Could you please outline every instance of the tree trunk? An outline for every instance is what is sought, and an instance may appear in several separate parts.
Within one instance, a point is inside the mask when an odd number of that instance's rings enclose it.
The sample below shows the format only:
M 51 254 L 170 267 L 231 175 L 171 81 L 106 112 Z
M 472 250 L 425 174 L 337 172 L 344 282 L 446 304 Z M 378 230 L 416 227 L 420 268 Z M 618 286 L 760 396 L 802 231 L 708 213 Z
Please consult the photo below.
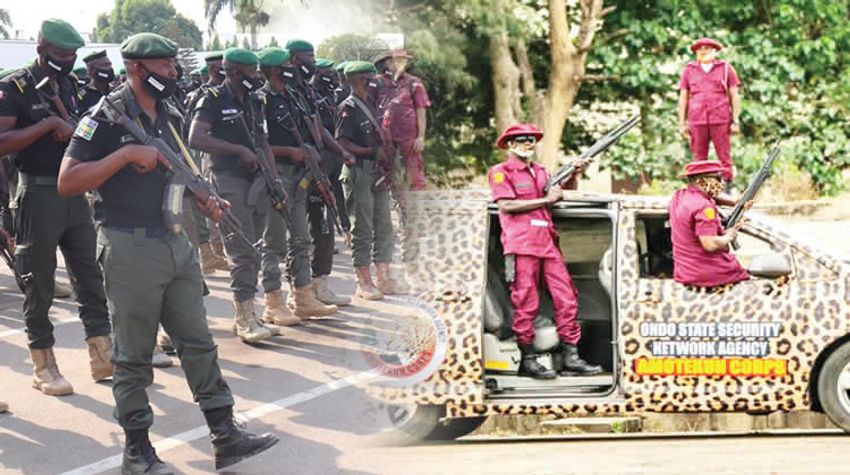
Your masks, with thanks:
M 585 61 L 593 40 L 597 26 L 602 14 L 602 0 L 580 0 L 581 18 L 578 34 L 570 34 L 567 16 L 566 0 L 549 0 L 549 33 L 551 65 L 548 88 L 545 98 L 544 117 L 543 121 L 544 137 L 538 151 L 542 163 L 551 168 L 556 167 L 565 124 L 578 92 L 585 70 Z
M 512 57 L 507 32 L 501 32 L 490 37 L 491 72 L 494 94 L 494 113 L 498 134 L 509 125 L 516 123 L 521 114 L 521 99 L 519 91 L 519 85 L 520 73 Z

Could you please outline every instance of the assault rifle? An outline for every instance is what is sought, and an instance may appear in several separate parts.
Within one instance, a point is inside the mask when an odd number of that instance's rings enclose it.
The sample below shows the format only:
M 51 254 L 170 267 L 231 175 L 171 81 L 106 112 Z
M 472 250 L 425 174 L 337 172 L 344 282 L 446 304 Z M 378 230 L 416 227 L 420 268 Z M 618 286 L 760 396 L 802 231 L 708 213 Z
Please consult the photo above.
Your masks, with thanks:
M 167 224 L 172 227 L 180 221 L 182 210 L 182 187 L 188 188 L 197 197 L 204 201 L 212 199 L 218 204 L 224 215 L 220 224 L 225 240 L 238 239 L 259 255 L 258 243 L 252 243 L 244 233 L 242 223 L 227 209 L 222 206 L 223 200 L 216 192 L 210 183 L 203 178 L 182 143 L 176 130 L 169 124 L 172 133 L 181 149 L 182 159 L 162 138 L 149 136 L 141 126 L 129 117 L 125 110 L 118 107 L 108 95 L 102 98 L 91 112 L 90 117 L 123 127 L 137 140 L 143 144 L 156 147 L 160 153 L 169 163 L 172 169 L 170 184 L 166 189 L 167 196 L 163 200 L 163 210 Z
M 340 235 L 344 237 L 346 242 L 350 242 L 351 238 L 350 234 L 343 227 L 338 212 L 337 203 L 332 188 L 330 180 L 320 164 L 322 158 L 317 149 L 305 143 L 301 134 L 293 117 L 292 122 L 293 126 L 290 130 L 295 138 L 299 146 L 305 153 L 305 164 L 315 183 L 315 187 L 332 221 L 335 228 Z M 305 117 L 303 118 L 309 127 L 322 126 Z M 313 140 L 321 140 L 321 135 L 319 137 Z
M 279 178 L 275 178 L 276 174 L 272 172 L 271 165 L 266 152 L 266 145 L 262 139 L 262 134 L 255 130 L 252 132 L 249 128 L 245 120 L 243 112 L 238 112 L 238 118 L 243 130 L 251 141 L 253 146 L 253 150 L 257 157 L 258 167 L 270 197 L 272 207 L 280 214 L 283 219 L 287 229 L 292 230 L 292 220 L 287 208 L 287 202 L 288 198 L 283 184 Z
M 727 229 L 735 226 L 741 219 L 745 211 L 746 204 L 752 201 L 758 193 L 771 173 L 773 165 L 778 157 L 780 149 L 780 141 L 776 141 L 771 149 L 766 159 L 759 170 L 753 178 L 744 192 L 741 198 L 735 206 L 726 220 L 724 225 Z
M 15 263 L 15 258 L 6 242 L 6 239 L 0 236 L 0 254 L 8 267 L 12 272 L 18 286 L 22 293 L 25 293 L 25 289 L 32 280 L 33 274 L 29 273 L 22 275 L 18 272 Z
M 41 89 L 49 82 L 49 78 L 45 77 L 42 81 L 38 83 L 34 86 L 39 97 L 41 103 L 44 107 L 45 111 L 51 115 L 59 117 L 67 122 L 71 127 L 76 128 L 80 120 L 80 116 L 76 114 L 76 111 L 68 111 L 57 94 L 49 95 Z M 55 111 L 50 108 L 47 102 L 48 100 L 53 104 Z M 30 73 L 30 79 L 34 81 L 34 79 Z
M 549 180 L 544 188 L 544 193 L 549 191 L 551 187 L 560 185 L 572 177 L 578 165 L 584 165 L 590 162 L 598 155 L 606 150 L 640 122 L 640 115 L 638 113 L 598 140 L 581 154 L 579 157 L 560 168 Z

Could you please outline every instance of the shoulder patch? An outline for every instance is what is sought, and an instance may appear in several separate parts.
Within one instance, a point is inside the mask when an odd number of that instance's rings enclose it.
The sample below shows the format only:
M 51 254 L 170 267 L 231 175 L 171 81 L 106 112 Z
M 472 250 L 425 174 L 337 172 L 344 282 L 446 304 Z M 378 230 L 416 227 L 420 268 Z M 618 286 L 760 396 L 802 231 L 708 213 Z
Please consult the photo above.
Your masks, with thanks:
M 90 141 L 99 125 L 99 123 L 89 117 L 83 117 L 80 121 L 76 129 L 75 130 L 74 135 L 79 137 L 87 141 Z
M 712 220 L 716 219 L 716 212 L 714 208 L 712 207 L 708 207 L 703 210 L 703 212 L 707 219 Z
M 499 184 L 503 183 L 505 180 L 505 176 L 503 172 L 499 171 L 498 171 L 494 173 L 493 178 L 494 183 Z

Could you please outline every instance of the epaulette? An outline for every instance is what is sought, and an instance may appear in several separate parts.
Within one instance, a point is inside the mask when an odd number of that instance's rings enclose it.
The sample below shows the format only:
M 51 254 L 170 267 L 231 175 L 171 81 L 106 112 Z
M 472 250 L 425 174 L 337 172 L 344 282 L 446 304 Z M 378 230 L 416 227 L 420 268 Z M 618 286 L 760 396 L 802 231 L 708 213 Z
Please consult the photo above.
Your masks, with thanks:
M 5 82 L 9 82 L 13 83 L 21 94 L 24 94 L 28 81 L 26 71 L 24 68 L 10 74 L 2 80 Z

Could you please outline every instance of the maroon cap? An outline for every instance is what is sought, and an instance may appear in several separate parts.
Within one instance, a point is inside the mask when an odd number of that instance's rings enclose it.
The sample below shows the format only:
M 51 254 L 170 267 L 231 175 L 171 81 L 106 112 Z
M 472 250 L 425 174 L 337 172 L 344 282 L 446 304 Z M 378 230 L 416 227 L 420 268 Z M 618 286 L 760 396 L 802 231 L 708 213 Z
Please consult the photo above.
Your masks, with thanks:
M 695 53 L 697 49 L 703 46 L 708 46 L 715 49 L 715 50 L 719 51 L 723 49 L 722 45 L 717 41 L 710 38 L 701 38 L 696 41 L 690 46 L 690 50 Z
M 543 136 L 543 132 L 538 129 L 534 124 L 515 124 L 506 128 L 504 132 L 500 136 L 497 141 L 497 146 L 502 149 L 506 148 L 506 142 L 513 137 L 524 136 L 534 136 L 539 141 Z
M 704 160 L 692 162 L 686 165 L 683 172 L 679 177 L 685 177 L 708 174 L 721 174 L 726 171 L 725 167 L 718 161 L 713 161 Z

